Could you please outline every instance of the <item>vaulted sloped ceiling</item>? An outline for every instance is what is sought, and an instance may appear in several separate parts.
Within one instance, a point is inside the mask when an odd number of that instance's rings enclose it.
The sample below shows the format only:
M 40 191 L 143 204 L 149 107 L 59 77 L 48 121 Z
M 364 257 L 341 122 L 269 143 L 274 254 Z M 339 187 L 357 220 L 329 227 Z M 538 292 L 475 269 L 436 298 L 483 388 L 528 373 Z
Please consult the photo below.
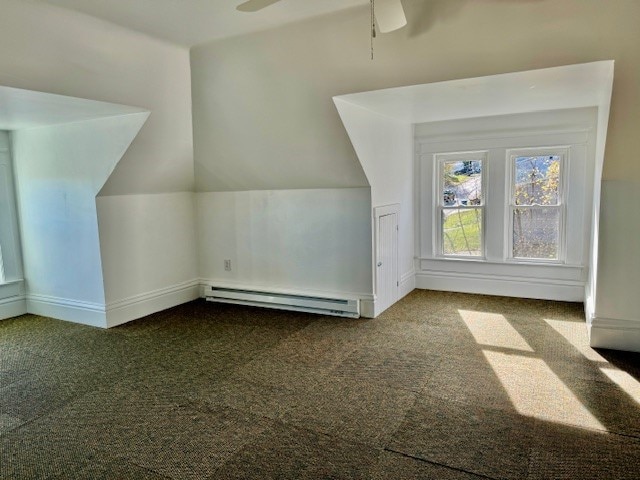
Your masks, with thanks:
M 615 2 L 626 9 L 606 8 L 600 0 L 402 0 L 409 24 L 403 29 L 375 39 L 375 60 L 370 60 L 370 28 L 367 1 L 354 2 L 358 7 L 289 24 L 273 29 L 219 40 L 190 49 L 196 187 L 202 191 L 367 186 L 367 180 L 332 101 L 333 96 L 380 89 L 529 70 L 608 59 L 616 59 L 616 78 L 605 177 L 627 176 L 626 159 L 633 157 L 635 103 L 615 98 L 636 99 L 637 55 L 637 2 Z M 149 102 L 136 103 L 153 111 L 149 123 L 106 187 L 108 195 L 133 191 L 127 184 L 161 176 L 172 187 L 178 177 L 167 158 L 161 168 L 134 168 L 134 150 L 154 121 L 167 121 L 169 108 L 157 113 Z M 150 0 L 105 2 L 96 0 L 39 0 L 81 9 L 99 8 L 95 5 L 146 5 L 148 24 L 167 14 L 167 5 L 178 3 L 185 8 L 202 0 Z M 168 69 L 159 74 L 140 76 L 146 86 L 164 82 L 157 92 L 175 111 L 178 99 L 166 80 Z M 299 3 L 326 3 L 313 0 L 283 0 L 261 11 L 261 22 L 267 13 Z M 122 89 L 129 97 L 147 95 L 137 82 L 137 89 Z M 222 9 L 226 4 L 235 9 L 236 0 L 211 1 Z M 114 57 L 121 58 L 127 48 L 113 49 Z M 183 23 L 196 30 L 196 24 L 191 25 L 175 14 L 175 23 Z M 157 191 L 161 186 L 151 185 L 138 191 Z M 149 147 L 159 144 L 150 137 Z M 78 82 L 84 90 L 89 82 Z M 122 77 L 124 68 L 115 72 Z
M 188 50 L 77 12 L 30 0 L 0 0 L 0 85 L 67 96 L 135 106 L 151 113 L 150 117 L 119 163 L 101 191 L 100 195 L 121 195 L 189 191 L 193 189 L 193 165 L 191 104 L 189 54 Z
M 281 0 L 253 14 L 239 12 L 235 8 L 245 0 L 76 0 L 37 0 L 39 1 L 75 10 L 183 46 L 191 46 L 226 37 L 244 34 L 276 27 L 288 23 L 357 6 L 367 5 L 370 0 Z
M 409 25 L 405 28 L 377 38 L 375 42 L 375 59 L 371 61 L 367 8 L 349 10 L 284 26 L 280 28 L 217 41 L 191 49 L 195 173 L 197 190 L 204 191 L 346 187 L 367 186 L 368 182 L 331 98 L 352 93 L 537 69 L 633 55 L 631 43 L 616 41 L 604 42 L 601 37 L 585 30 L 584 25 L 601 21 L 632 41 L 634 29 L 627 20 L 610 11 L 579 1 L 493 1 L 469 2 L 404 0 Z M 613 172 L 616 162 L 610 162 L 605 171 Z M 499 94 L 517 96 L 518 92 L 506 90 Z M 627 129 L 622 121 L 617 128 Z M 551 22 L 550 13 L 558 16 Z M 535 96 L 535 87 L 528 96 Z
M 360 11 L 349 10 L 263 32 L 222 40 L 191 49 L 195 174 L 197 191 L 265 190 L 315 188 L 340 188 L 369 186 L 366 177 L 338 115 L 332 97 L 350 88 L 359 88 L 363 69 L 377 69 L 368 57 L 368 27 Z

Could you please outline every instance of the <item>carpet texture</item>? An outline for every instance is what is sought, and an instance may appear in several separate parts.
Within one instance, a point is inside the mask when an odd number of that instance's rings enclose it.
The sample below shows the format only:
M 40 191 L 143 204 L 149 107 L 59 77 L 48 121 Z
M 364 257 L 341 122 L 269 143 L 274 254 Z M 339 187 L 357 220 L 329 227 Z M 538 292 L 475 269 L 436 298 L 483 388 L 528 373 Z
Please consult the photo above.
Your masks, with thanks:
M 640 354 L 590 349 L 581 304 L 576 304 L 416 290 L 375 320 L 355 320 L 195 301 L 107 331 L 31 315 L 0 322 L 0 479 L 250 479 L 636 479 L 640 477 Z

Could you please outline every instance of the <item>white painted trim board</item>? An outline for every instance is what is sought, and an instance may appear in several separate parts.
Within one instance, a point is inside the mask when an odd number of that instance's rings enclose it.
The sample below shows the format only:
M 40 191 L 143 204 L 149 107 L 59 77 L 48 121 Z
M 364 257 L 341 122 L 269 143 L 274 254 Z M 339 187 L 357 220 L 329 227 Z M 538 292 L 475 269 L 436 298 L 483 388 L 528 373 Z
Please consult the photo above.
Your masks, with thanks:
M 636 352 L 640 352 L 640 320 L 615 319 L 611 318 L 594 317 L 587 320 L 589 334 L 590 346 L 596 348 L 602 348 Z
M 26 295 L 25 308 L 21 311 L 18 304 L 12 307 L 18 314 L 29 313 L 91 326 L 103 328 L 110 328 L 199 298 L 200 294 L 200 283 L 197 278 L 189 281 L 137 295 L 113 302 L 106 305 L 98 303 L 85 302 L 64 298 L 33 294 Z M 4 302 L 0 302 L 0 317 L 2 315 Z
M 198 279 L 194 279 L 189 281 L 137 295 L 107 304 L 106 309 L 106 326 L 109 328 L 129 322 L 134 320 L 196 299 L 200 297 L 200 283 Z
M 584 298 L 584 282 L 541 279 L 528 280 L 523 278 L 511 277 L 503 277 L 492 275 L 473 275 L 457 274 L 445 272 L 431 273 L 417 272 L 416 277 L 416 288 L 432 290 L 515 297 L 576 302 L 582 302 Z
M 44 295 L 28 294 L 26 297 L 26 302 L 27 312 L 33 314 L 72 322 L 97 327 L 106 328 L 106 314 L 104 304 L 85 302 L 63 298 Z
M 27 313 L 26 299 L 24 295 L 18 295 L 20 296 L 11 297 L 4 299 L 0 300 L 0 320 L 4 320 L 10 318 L 16 317 Z

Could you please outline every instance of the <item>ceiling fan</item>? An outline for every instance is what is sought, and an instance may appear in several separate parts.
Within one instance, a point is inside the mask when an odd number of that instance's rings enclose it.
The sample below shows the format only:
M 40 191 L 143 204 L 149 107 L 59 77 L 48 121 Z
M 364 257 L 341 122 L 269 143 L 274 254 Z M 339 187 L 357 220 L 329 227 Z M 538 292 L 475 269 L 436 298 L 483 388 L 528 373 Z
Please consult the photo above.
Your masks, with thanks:
M 371 6 L 372 16 L 377 24 L 378 28 L 381 33 L 388 33 L 399 29 L 403 27 L 407 24 L 405 13 L 400 0 L 370 0 Z M 238 5 L 237 10 L 243 12 L 256 12 L 276 3 L 281 0 L 248 0 Z M 375 33 L 375 27 L 373 26 Z

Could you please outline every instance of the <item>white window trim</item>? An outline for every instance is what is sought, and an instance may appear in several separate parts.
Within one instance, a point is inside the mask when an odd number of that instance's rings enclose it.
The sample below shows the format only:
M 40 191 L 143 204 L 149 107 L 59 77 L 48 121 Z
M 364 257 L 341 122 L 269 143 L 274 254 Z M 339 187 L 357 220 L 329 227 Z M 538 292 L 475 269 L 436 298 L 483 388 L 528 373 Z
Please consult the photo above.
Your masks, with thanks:
M 2 246 L 0 243 L 0 285 L 2 285 L 6 283 L 6 279 L 4 270 L 4 266 L 2 252 Z
M 0 227 L 3 232 L 0 248 L 0 287 L 22 281 L 22 267 L 20 241 L 18 233 L 18 223 L 12 161 L 9 143 L 8 133 L 0 131 L 0 203 L 7 209 L 0 221 Z M 0 299 L 5 297 L 0 291 Z
M 482 150 L 480 151 L 452 152 L 438 153 L 433 156 L 434 173 L 433 177 L 434 181 L 433 190 L 434 194 L 432 211 L 433 215 L 433 257 L 439 259 L 486 262 L 486 244 L 485 240 L 486 224 L 486 216 L 488 192 L 486 187 L 488 170 L 488 151 Z M 480 209 L 482 213 L 481 234 L 480 243 L 481 255 L 476 256 L 444 254 L 442 223 L 442 212 L 447 208 L 443 205 L 444 191 L 444 184 L 441 180 L 444 170 L 443 163 L 453 161 L 480 161 L 482 165 L 481 192 L 481 206 L 456 206 L 455 209 Z
M 533 264 L 564 265 L 566 261 L 566 225 L 567 211 L 566 202 L 568 187 L 570 146 L 564 146 L 537 148 L 539 147 L 506 149 L 506 173 L 505 177 L 506 183 L 505 221 L 504 244 L 505 248 L 504 255 L 505 262 L 521 264 Z M 521 258 L 513 256 L 513 212 L 515 208 L 524 208 L 515 204 L 514 199 L 515 175 L 514 158 L 524 156 L 552 156 L 560 156 L 560 174 L 558 198 L 558 204 L 553 206 L 543 206 L 531 208 L 553 208 L 559 210 L 558 253 L 558 259 Z

